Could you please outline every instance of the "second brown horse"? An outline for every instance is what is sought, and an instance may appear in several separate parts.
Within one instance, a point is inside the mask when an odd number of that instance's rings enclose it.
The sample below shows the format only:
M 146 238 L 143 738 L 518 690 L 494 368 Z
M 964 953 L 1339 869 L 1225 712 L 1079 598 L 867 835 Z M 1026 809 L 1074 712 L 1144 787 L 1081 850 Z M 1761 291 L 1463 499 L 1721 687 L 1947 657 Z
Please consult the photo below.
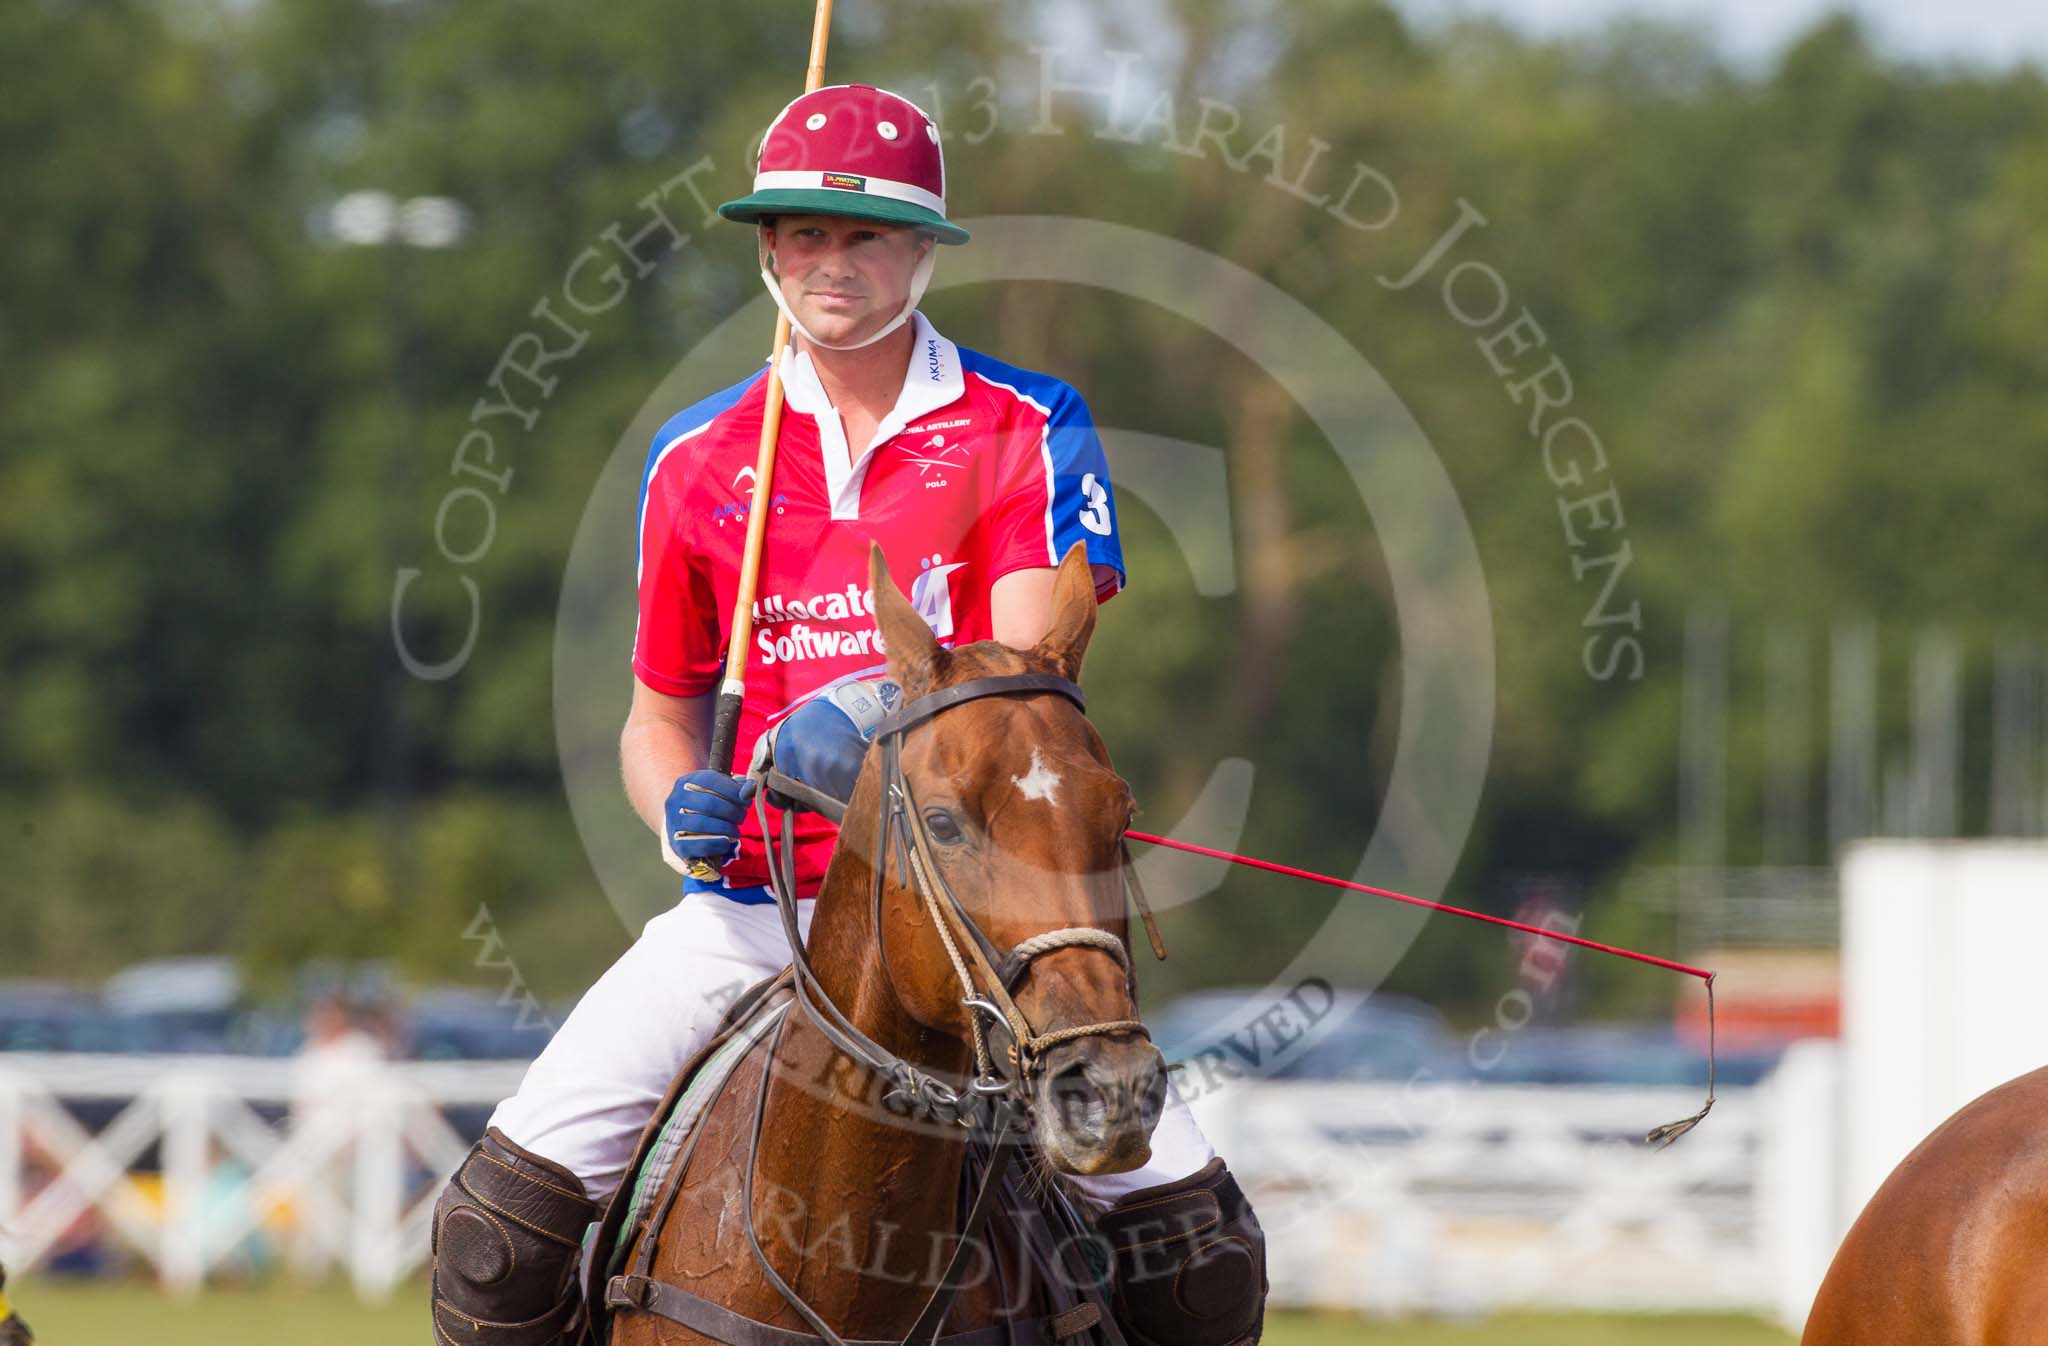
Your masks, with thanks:
M 2048 1346 L 2048 1068 L 2020 1077 L 1975 1099 L 1936 1129 L 1896 1168 L 1865 1207 L 1838 1251 L 1808 1317 L 1802 1346 Z

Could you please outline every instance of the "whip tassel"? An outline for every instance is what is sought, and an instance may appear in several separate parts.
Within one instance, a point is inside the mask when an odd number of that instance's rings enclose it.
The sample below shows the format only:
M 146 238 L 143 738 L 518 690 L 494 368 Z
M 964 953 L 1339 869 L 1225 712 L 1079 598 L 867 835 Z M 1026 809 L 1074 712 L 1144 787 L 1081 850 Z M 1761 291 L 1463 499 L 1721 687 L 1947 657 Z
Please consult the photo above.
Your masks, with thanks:
M 1709 973 L 1703 978 L 1706 993 L 1709 1037 L 1707 1098 L 1702 1108 L 1692 1116 L 1656 1127 L 1646 1134 L 1645 1142 L 1659 1149 L 1667 1147 L 1686 1134 L 1707 1117 L 1715 1102 L 1716 1043 L 1714 996 L 1715 974 Z

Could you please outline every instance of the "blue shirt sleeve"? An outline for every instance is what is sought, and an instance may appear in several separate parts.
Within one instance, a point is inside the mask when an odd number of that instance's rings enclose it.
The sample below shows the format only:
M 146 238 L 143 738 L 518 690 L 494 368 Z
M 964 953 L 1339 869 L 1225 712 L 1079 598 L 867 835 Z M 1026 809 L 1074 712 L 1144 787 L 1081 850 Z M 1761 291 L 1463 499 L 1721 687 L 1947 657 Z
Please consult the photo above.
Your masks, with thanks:
M 1115 582 L 1098 586 L 1098 597 L 1107 598 L 1127 582 L 1109 466 L 1090 411 L 1079 393 L 1062 383 L 1059 396 L 1050 404 L 1051 416 L 1045 433 L 1051 462 L 1052 494 L 1050 509 L 1055 560 L 1065 555 L 1075 542 L 1085 543 L 1091 563 L 1115 570 Z

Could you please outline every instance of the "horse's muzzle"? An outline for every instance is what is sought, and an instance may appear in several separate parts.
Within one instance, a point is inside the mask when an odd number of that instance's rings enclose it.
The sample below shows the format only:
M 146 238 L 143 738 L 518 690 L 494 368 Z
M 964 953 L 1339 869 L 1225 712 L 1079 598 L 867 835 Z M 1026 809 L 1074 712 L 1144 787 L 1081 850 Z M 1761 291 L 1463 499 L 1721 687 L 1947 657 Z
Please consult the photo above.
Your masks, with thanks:
M 1160 1054 L 1148 1040 L 1093 1038 L 1063 1044 L 1047 1052 L 1033 1101 L 1033 1130 L 1043 1155 L 1060 1170 L 1083 1176 L 1130 1171 L 1140 1167 L 1150 1158 L 1150 1136 L 1165 1102 L 1166 1076 Z

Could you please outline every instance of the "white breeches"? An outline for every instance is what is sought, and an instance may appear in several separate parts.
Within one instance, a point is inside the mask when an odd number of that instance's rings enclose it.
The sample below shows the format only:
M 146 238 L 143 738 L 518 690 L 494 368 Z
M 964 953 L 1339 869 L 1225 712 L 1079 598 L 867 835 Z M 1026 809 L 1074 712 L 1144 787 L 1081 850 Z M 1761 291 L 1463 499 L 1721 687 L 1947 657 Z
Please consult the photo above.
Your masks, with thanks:
M 587 992 L 525 1075 L 518 1092 L 499 1105 L 490 1122 L 515 1143 L 578 1173 L 593 1200 L 606 1200 L 622 1179 L 645 1124 L 681 1068 L 714 1033 L 726 1009 L 741 992 L 789 964 L 787 940 L 776 907 L 740 903 L 698 892 L 648 923 L 638 941 Z M 1128 1173 L 1071 1180 L 1085 1196 L 1105 1207 L 1128 1193 L 1190 1176 L 1215 1155 L 1170 1083 L 1167 1105 L 1152 1138 L 1152 1158 L 1145 1167 Z M 813 902 L 799 903 L 799 927 L 808 935 Z

